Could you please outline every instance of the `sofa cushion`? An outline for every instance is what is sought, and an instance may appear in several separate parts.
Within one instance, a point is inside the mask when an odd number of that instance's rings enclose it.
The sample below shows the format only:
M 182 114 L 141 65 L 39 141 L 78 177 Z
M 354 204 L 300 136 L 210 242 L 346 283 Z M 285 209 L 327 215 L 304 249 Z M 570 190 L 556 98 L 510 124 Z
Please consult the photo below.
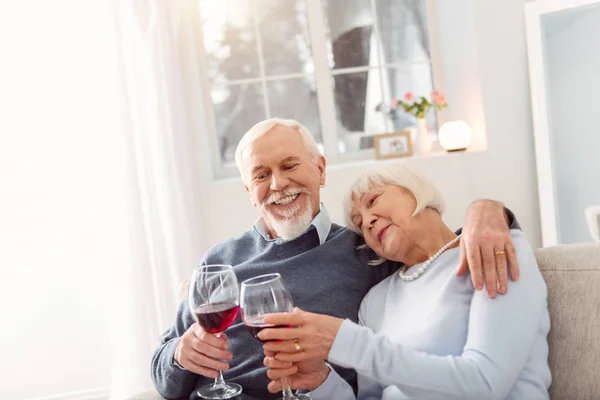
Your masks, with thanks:
M 555 246 L 536 250 L 536 257 L 548 288 L 548 303 L 551 321 L 551 329 L 549 335 L 549 345 L 550 349 L 549 360 L 552 373 L 551 398 L 555 400 L 600 399 L 600 244 L 589 244 L 575 244 Z

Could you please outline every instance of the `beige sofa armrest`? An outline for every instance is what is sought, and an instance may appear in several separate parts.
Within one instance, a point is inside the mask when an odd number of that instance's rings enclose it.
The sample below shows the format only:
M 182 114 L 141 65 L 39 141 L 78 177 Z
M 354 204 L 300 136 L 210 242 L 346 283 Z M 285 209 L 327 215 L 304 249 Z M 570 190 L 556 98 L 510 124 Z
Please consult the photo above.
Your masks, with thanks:
M 548 288 L 548 304 L 551 321 L 551 328 L 549 336 L 549 362 L 552 373 L 551 398 L 555 400 L 576 400 L 599 399 L 600 385 L 598 374 L 600 365 L 600 304 L 600 243 L 586 243 L 555 246 L 536 250 L 536 257 Z

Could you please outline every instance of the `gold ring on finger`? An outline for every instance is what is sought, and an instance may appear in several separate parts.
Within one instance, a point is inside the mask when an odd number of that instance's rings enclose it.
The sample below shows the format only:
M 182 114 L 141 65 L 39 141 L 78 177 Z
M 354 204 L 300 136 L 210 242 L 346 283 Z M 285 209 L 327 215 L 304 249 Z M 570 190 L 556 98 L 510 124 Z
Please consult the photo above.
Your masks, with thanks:
M 499 250 L 500 251 L 495 251 L 495 255 L 505 255 L 505 251 Z
M 300 346 L 299 341 L 298 339 L 294 339 L 294 346 L 297 352 L 298 351 L 302 351 L 302 347 Z

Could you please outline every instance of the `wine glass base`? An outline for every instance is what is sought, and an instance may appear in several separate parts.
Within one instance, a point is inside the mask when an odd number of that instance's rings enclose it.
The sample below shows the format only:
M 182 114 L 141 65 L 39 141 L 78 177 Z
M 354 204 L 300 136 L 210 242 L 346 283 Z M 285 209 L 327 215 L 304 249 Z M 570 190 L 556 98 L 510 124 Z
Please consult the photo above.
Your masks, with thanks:
M 310 395 L 306 394 L 296 394 L 291 397 L 281 398 L 277 399 L 280 400 L 312 400 L 312 398 Z
M 242 392 L 242 388 L 240 385 L 233 383 L 226 383 L 222 385 L 216 385 L 212 384 L 204 386 L 198 389 L 197 393 L 201 398 L 206 399 L 212 400 L 229 399 L 238 395 Z

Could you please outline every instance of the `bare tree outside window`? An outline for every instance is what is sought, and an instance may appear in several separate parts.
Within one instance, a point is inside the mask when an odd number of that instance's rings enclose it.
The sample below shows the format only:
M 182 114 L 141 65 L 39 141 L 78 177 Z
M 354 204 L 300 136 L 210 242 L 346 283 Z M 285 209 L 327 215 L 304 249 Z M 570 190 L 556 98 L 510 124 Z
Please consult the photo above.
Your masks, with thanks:
M 327 33 L 330 51 L 331 68 L 334 79 L 334 87 L 340 146 L 341 150 L 347 152 L 357 151 L 372 147 L 372 140 L 363 140 L 373 134 L 402 129 L 414 125 L 414 120 L 410 115 L 396 114 L 392 116 L 379 110 L 390 104 L 392 99 L 410 91 L 425 95 L 432 91 L 432 83 L 426 17 L 426 3 L 420 0 L 322 0 L 329 29 Z M 436 126 L 435 113 L 429 116 L 431 128 Z M 354 67 L 364 67 L 359 73 Z
M 414 125 L 413 117 L 401 115 L 392 118 L 389 114 L 376 111 L 377 107 L 408 91 L 428 95 L 432 87 L 425 0 L 198 0 L 203 27 L 204 47 L 208 62 L 207 76 L 211 86 L 212 106 L 219 149 L 220 164 L 225 167 L 233 162 L 235 148 L 242 135 L 256 122 L 269 117 L 295 118 L 307 126 L 315 135 L 320 148 L 340 154 L 372 148 L 372 135 Z M 312 43 L 316 40 L 326 43 L 326 53 L 314 54 Z M 325 148 L 324 134 L 329 138 L 329 143 L 337 143 L 336 148 Z M 321 127 L 325 125 L 336 129 L 324 133 Z M 429 123 L 435 127 L 435 114 Z M 326 99 L 333 99 L 330 107 Z
M 256 123 L 268 117 L 296 118 L 308 126 L 320 142 L 320 123 L 314 81 L 314 66 L 311 53 L 305 0 L 243 0 L 200 0 L 200 10 L 203 18 L 205 45 L 208 55 L 213 107 L 220 149 L 221 162 L 225 164 L 233 162 L 235 147 L 245 132 Z

